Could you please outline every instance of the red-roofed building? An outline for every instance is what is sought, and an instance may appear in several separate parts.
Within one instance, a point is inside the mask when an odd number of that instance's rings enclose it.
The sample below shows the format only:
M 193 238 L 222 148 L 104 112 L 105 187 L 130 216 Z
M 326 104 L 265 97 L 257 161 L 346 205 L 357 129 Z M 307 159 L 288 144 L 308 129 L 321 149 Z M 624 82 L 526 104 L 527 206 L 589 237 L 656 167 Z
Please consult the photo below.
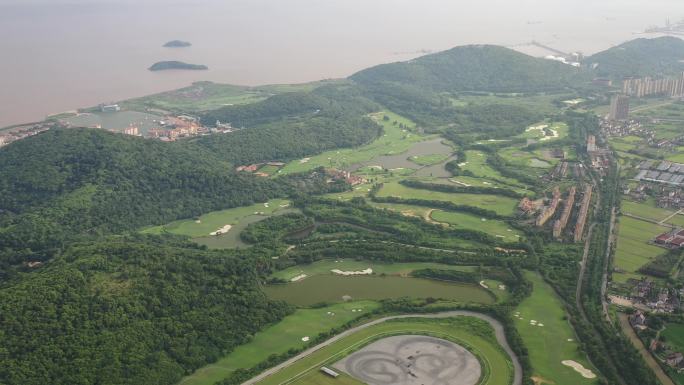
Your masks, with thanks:
M 667 243 L 673 238 L 671 234 L 669 233 L 664 233 L 666 234 L 662 234 L 657 237 L 656 236 L 655 242 L 664 244 Z

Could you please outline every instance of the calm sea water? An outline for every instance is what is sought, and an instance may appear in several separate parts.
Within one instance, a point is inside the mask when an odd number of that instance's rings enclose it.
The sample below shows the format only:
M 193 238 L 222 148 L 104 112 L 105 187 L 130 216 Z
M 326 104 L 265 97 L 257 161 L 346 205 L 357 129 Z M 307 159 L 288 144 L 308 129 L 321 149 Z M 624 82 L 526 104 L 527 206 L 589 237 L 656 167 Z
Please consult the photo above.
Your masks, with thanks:
M 591 53 L 635 37 L 634 33 L 654 24 L 663 24 L 666 17 L 676 20 L 684 16 L 684 0 L 479 0 L 198 0 L 185 2 L 154 0 L 0 0 L 0 126 L 41 119 L 49 114 L 181 87 L 199 79 L 246 85 L 301 82 L 327 78 L 345 77 L 370 65 L 408 59 L 420 55 L 423 50 L 440 50 L 463 44 L 486 43 L 514 46 L 534 39 L 563 50 Z M 178 60 L 209 65 L 207 72 L 149 72 L 147 67 L 159 60 Z M 162 44 L 171 39 L 190 40 L 194 46 L 184 49 L 161 48 Z M 533 54 L 544 54 L 519 45 Z

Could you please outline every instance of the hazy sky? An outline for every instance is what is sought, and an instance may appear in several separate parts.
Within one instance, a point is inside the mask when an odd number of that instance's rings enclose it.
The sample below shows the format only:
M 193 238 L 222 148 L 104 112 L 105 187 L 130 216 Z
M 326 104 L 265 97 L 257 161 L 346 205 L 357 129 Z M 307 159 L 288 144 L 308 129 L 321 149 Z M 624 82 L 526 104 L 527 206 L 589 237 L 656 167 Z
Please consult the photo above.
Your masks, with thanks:
M 684 0 L 294 0 L 0 0 L 0 125 L 42 118 L 47 114 L 180 87 L 199 80 L 251 85 L 270 83 L 291 83 L 346 76 L 366 67 L 386 62 L 410 59 L 424 50 L 441 50 L 464 44 L 485 43 L 508 46 L 525 51 L 521 44 L 536 40 L 566 51 L 592 53 L 633 38 L 650 25 L 663 24 L 667 17 L 674 21 L 684 18 Z M 209 65 L 210 71 L 196 72 L 150 73 L 146 68 L 159 60 L 178 60 Z M 189 49 L 171 50 L 160 47 L 165 42 L 174 39 L 190 40 L 194 45 Z

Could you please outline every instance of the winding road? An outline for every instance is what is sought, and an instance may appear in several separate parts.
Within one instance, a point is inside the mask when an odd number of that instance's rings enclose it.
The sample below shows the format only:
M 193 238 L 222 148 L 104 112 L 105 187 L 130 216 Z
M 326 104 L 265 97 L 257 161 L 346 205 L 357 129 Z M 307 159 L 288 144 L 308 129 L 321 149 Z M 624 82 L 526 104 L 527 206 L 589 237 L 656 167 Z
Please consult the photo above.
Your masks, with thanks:
M 477 318 L 487 322 L 493 327 L 497 341 L 509 356 L 513 364 L 514 370 L 514 376 L 512 385 L 522 385 L 522 368 L 518 359 L 508 343 L 506 337 L 503 326 L 499 321 L 492 317 L 484 314 L 470 311 L 447 311 L 447 312 L 420 314 L 411 314 L 383 317 L 347 330 L 333 337 L 322 343 L 310 348 L 278 365 L 265 371 L 242 384 L 243 385 L 251 385 L 256 383 L 320 349 L 364 329 L 390 320 L 408 318 L 446 318 L 460 316 L 467 316 Z

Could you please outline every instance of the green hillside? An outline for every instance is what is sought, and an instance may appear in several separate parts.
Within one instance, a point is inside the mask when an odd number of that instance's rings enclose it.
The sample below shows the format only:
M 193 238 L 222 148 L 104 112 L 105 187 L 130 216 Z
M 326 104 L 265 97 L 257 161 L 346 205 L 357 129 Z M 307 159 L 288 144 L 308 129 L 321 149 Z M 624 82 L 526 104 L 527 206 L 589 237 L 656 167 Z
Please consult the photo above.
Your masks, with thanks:
M 362 95 L 359 88 L 352 85 L 332 85 L 320 87 L 310 92 L 287 93 L 274 96 L 261 102 L 238 106 L 230 106 L 207 112 L 201 115 L 202 121 L 212 125 L 215 121 L 229 122 L 235 127 L 241 129 L 229 135 L 214 135 L 201 138 L 197 143 L 213 152 L 223 159 L 238 164 L 270 160 L 288 160 L 341 147 L 352 147 L 367 143 L 380 135 L 380 126 L 373 122 L 367 115 L 380 109 L 378 105 Z
M 40 271 L 27 274 L 14 284 L 0 286 L 0 384 L 172 384 L 191 371 L 224 355 L 266 325 L 280 319 L 291 311 L 286 305 L 268 300 L 258 289 L 254 264 L 237 256 L 197 249 L 177 240 L 139 237 L 135 238 L 111 238 L 103 241 L 73 244 Z
M 595 68 L 597 75 L 619 80 L 625 77 L 659 76 L 680 74 L 684 69 L 684 41 L 678 38 L 670 36 L 650 39 L 642 38 L 632 40 L 586 58 L 585 64 Z
M 426 90 L 445 92 L 478 91 L 505 92 L 523 92 L 549 90 L 554 90 L 567 86 L 577 71 L 573 67 L 558 62 L 532 57 L 504 47 L 488 45 L 468 45 L 425 56 L 409 61 L 375 66 L 352 75 L 351 79 L 361 84 L 374 87 L 389 83 L 408 85 Z
M 31 260 L 47 260 L 61 249 L 65 242 L 80 237 L 134 230 L 146 225 L 163 224 L 177 219 L 192 218 L 207 212 L 239 206 L 245 206 L 294 193 L 335 189 L 339 185 L 326 183 L 322 174 L 293 175 L 275 180 L 234 172 L 232 165 L 223 161 L 208 150 L 189 142 L 165 143 L 91 129 L 50 130 L 50 131 L 17 142 L 0 150 L 0 273 L 9 271 L 10 267 Z

